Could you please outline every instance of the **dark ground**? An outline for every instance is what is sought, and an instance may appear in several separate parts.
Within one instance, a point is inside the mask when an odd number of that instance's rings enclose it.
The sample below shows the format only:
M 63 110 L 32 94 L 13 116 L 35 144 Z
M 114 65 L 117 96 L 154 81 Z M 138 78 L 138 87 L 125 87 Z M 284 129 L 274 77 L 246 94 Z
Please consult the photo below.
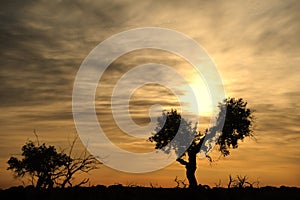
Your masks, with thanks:
M 279 188 L 269 186 L 260 188 L 244 188 L 240 189 L 236 188 L 229 189 L 223 188 L 198 188 L 194 189 L 182 188 L 158 188 L 136 187 L 124 187 L 120 185 L 116 185 L 107 187 L 99 185 L 101 186 L 71 188 L 61 189 L 57 188 L 49 190 L 40 190 L 30 187 L 14 187 L 4 190 L 0 190 L 0 199 L 23 199 L 38 200 L 36 199 L 48 200 L 52 199 L 57 200 L 63 200 L 70 199 L 75 200 L 79 199 L 90 200 L 100 199 L 109 200 L 121 199 L 140 200 L 144 200 L 153 199 L 158 200 L 162 199 L 166 200 L 173 199 L 181 199 L 183 200 L 194 199 L 209 200 L 207 199 L 228 200 L 244 200 L 253 199 L 257 200 L 264 199 L 262 200 L 270 199 L 275 200 L 279 199 L 290 200 L 300 200 L 300 188 L 292 187 L 285 187 L 283 186 Z

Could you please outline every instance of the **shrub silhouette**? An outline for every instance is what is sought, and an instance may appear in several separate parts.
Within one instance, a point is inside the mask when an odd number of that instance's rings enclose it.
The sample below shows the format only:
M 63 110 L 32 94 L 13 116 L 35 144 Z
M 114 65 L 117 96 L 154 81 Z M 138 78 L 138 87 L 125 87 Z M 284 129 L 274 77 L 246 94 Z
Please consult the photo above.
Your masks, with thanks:
M 15 176 L 22 177 L 29 174 L 32 179 L 37 178 L 36 188 L 52 188 L 55 180 L 59 177 L 61 172 L 60 169 L 63 165 L 72 159 L 64 153 L 58 153 L 54 146 L 47 146 L 44 144 L 37 146 L 31 141 L 28 141 L 22 148 L 22 157 L 23 155 L 22 161 L 15 157 L 11 157 L 8 161 L 9 166 L 7 170 L 11 170 L 14 172 Z
M 177 161 L 186 167 L 186 176 L 189 182 L 189 187 L 197 187 L 197 181 L 195 176 L 195 172 L 197 167 L 196 160 L 196 156 L 200 151 L 205 138 L 208 133 L 222 133 L 215 142 L 217 144 L 219 152 L 224 156 L 228 156 L 230 153 L 230 148 L 238 148 L 238 140 L 243 140 L 245 137 L 252 136 L 252 128 L 253 118 L 252 113 L 254 112 L 247 107 L 247 103 L 241 98 L 237 99 L 233 98 L 226 98 L 223 103 L 219 103 L 219 114 L 217 117 L 215 126 L 211 127 L 209 130 L 207 129 L 202 133 L 197 131 L 197 123 L 194 125 L 181 117 L 180 113 L 173 109 L 167 112 L 163 112 L 162 116 L 157 119 L 156 133 L 148 139 L 152 142 L 155 142 L 155 148 L 160 149 L 164 148 L 164 152 L 168 153 L 172 150 L 174 150 L 178 157 Z M 174 146 L 168 145 L 177 133 L 182 140 L 192 137 L 192 143 L 188 148 L 181 145 L 186 143 L 184 142 L 171 143 Z M 179 153 L 183 148 L 187 149 L 181 156 Z M 212 160 L 207 154 L 208 159 Z
M 87 155 L 86 151 L 78 157 L 73 158 L 71 157 L 75 142 L 77 138 L 75 138 L 72 143 L 68 154 L 62 152 L 58 152 L 54 146 L 48 146 L 44 143 L 40 145 L 35 143 L 31 141 L 27 142 L 22 148 L 21 160 L 12 156 L 7 162 L 9 166 L 6 170 L 12 170 L 15 177 L 20 177 L 29 176 L 33 185 L 37 188 L 53 188 L 53 186 L 58 186 L 62 188 L 66 186 L 73 186 L 72 181 L 74 179 L 74 175 L 78 172 L 84 172 L 86 173 L 92 170 L 97 168 L 98 164 L 100 164 L 96 158 L 90 155 Z M 83 179 L 77 186 L 87 183 L 89 179 Z

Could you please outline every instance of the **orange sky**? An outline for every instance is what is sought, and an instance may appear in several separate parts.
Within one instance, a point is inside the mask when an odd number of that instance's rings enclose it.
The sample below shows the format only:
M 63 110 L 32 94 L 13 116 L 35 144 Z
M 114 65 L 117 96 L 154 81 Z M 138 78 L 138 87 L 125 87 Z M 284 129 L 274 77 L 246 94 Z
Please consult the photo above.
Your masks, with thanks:
M 229 156 L 210 165 L 207 160 L 199 160 L 197 174 L 199 183 L 214 186 L 220 179 L 225 186 L 228 175 L 247 175 L 253 181 L 259 180 L 261 185 L 279 185 L 300 186 L 299 157 L 300 153 L 299 102 L 300 98 L 299 85 L 299 56 L 300 38 L 299 13 L 300 5 L 299 1 L 211 1 L 144 1 L 140 2 L 128 1 L 91 1 L 87 0 L 69 1 L 1 1 L 0 12 L 1 49 L 0 70 L 1 107 L 0 120 L 1 129 L 0 136 L 0 188 L 4 188 L 22 183 L 14 178 L 8 170 L 6 162 L 11 155 L 20 153 L 21 146 L 29 139 L 34 139 L 33 129 L 37 129 L 41 141 L 64 148 L 76 132 L 72 114 L 72 91 L 74 79 L 82 61 L 95 46 L 114 34 L 134 28 L 149 26 L 163 27 L 179 31 L 191 37 L 205 48 L 214 61 L 223 80 L 227 96 L 244 98 L 255 111 L 255 124 L 254 131 L 257 141 L 247 139 Z M 99 121 L 103 126 L 114 143 L 125 149 L 136 152 L 152 149 L 153 145 L 141 140 L 132 140 L 124 137 L 115 124 L 108 107 L 113 84 L 127 71 L 134 66 L 149 62 L 158 62 L 172 67 L 182 73 L 193 83 L 200 81 L 194 79 L 192 67 L 185 61 L 169 53 L 151 50 L 142 50 L 127 54 L 118 59 L 110 66 L 97 89 L 96 106 Z M 157 186 L 172 187 L 176 185 L 173 180 L 177 176 L 181 179 L 185 178 L 185 172 L 183 167 L 175 162 L 171 165 L 155 172 L 140 174 L 131 174 L 117 171 L 102 165 L 100 169 L 92 172 L 90 176 L 91 184 L 133 184 L 149 186 L 150 183 Z M 129 108 L 135 121 L 142 124 L 149 121 L 147 109 L 154 103 L 159 102 L 169 107 L 179 106 L 172 92 L 158 86 L 150 85 L 135 91 Z M 200 123 L 200 130 L 206 129 L 207 123 Z M 78 142 L 78 151 L 84 147 Z M 206 101 L 199 103 L 205 107 Z M 215 159 L 218 154 L 214 152 Z

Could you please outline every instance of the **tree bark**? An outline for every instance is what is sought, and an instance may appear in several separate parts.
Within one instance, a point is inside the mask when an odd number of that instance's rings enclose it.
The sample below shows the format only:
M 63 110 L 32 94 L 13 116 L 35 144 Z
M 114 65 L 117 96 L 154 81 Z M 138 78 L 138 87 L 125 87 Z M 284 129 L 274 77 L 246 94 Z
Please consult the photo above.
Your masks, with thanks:
M 183 160 L 185 159 L 179 158 L 176 160 L 181 164 L 185 166 L 186 170 L 186 176 L 189 182 L 189 188 L 194 188 L 198 186 L 198 183 L 195 174 L 197 168 L 196 157 L 197 153 L 199 153 L 200 149 L 201 146 L 204 140 L 204 136 L 200 141 L 199 143 L 193 145 L 187 152 L 188 157 L 188 161 Z
M 195 176 L 195 172 L 197 167 L 196 166 L 196 153 L 190 152 L 188 153 L 189 159 L 188 157 L 188 162 L 182 159 L 183 158 L 178 158 L 177 161 L 181 164 L 185 166 L 186 170 L 186 176 L 188 180 L 189 184 L 189 188 L 194 188 L 198 186 L 197 180 Z
M 197 184 L 197 180 L 195 176 L 196 168 L 197 168 L 196 165 L 196 154 L 192 152 L 188 153 L 189 158 L 188 159 L 189 161 L 186 166 L 186 175 L 189 182 L 189 188 L 193 188 L 197 187 L 198 183 Z

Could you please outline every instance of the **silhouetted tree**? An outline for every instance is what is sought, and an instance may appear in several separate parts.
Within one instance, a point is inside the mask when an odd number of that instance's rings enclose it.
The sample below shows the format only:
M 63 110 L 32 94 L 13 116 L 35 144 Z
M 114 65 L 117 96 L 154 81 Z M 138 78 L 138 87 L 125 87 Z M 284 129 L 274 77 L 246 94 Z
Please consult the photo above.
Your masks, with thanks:
M 22 148 L 22 154 L 23 158 L 20 160 L 15 157 L 11 157 L 8 161 L 9 165 L 8 170 L 12 170 L 17 177 L 23 177 L 28 174 L 33 180 L 37 177 L 36 186 L 38 188 L 52 188 L 54 184 L 55 179 L 59 177 L 61 172 L 60 169 L 65 163 L 70 161 L 72 159 L 63 153 L 58 153 L 54 146 L 47 146 L 44 144 L 37 146 L 31 141 L 28 141 Z
M 219 103 L 219 114 L 217 117 L 215 126 L 205 130 L 204 133 L 197 131 L 197 123 L 194 125 L 182 118 L 180 114 L 175 109 L 168 112 L 163 112 L 162 116 L 157 119 L 158 122 L 155 134 L 149 138 L 150 141 L 156 143 L 155 148 L 160 149 L 164 148 L 164 152 L 168 153 L 173 149 L 178 156 L 177 161 L 186 167 L 186 176 L 189 182 L 189 187 L 197 187 L 197 181 L 195 176 L 195 172 L 197 167 L 196 156 L 200 151 L 206 135 L 212 132 L 221 132 L 221 134 L 216 142 L 219 150 L 223 156 L 228 156 L 230 152 L 230 148 L 238 148 L 238 140 L 242 140 L 248 136 L 252 136 L 252 121 L 253 123 L 252 111 L 247 106 L 247 102 L 244 102 L 243 99 L 228 98 L 221 103 Z M 182 139 L 193 137 L 191 145 L 187 148 L 186 146 L 181 146 L 188 143 L 184 142 L 178 142 L 172 143 L 172 146 L 168 145 L 175 135 L 179 133 L 179 138 Z M 183 154 L 179 155 L 180 149 L 184 148 L 187 149 Z M 222 121 L 224 122 L 224 126 L 222 128 Z M 206 155 L 209 160 L 211 161 L 210 157 Z M 225 111 L 227 115 L 223 115 Z
M 33 185 L 36 181 L 35 188 L 51 188 L 55 185 L 63 188 L 67 185 L 69 186 L 73 186 L 71 181 L 74 177 L 74 174 L 78 172 L 84 172 L 86 173 L 92 170 L 97 168 L 99 161 L 94 157 L 90 155 L 87 155 L 86 150 L 82 155 L 78 157 L 72 158 L 71 156 L 74 146 L 75 142 L 77 138 L 76 137 L 71 145 L 70 150 L 68 155 L 62 151 L 63 152 L 58 152 L 54 146 L 46 146 L 45 142 L 41 145 L 37 144 L 31 141 L 27 142 L 22 148 L 21 160 L 15 157 L 11 157 L 7 162 L 9 166 L 7 169 L 13 171 L 15 177 L 20 177 L 29 176 Z M 77 185 L 81 185 L 88 182 L 88 179 L 84 179 Z

